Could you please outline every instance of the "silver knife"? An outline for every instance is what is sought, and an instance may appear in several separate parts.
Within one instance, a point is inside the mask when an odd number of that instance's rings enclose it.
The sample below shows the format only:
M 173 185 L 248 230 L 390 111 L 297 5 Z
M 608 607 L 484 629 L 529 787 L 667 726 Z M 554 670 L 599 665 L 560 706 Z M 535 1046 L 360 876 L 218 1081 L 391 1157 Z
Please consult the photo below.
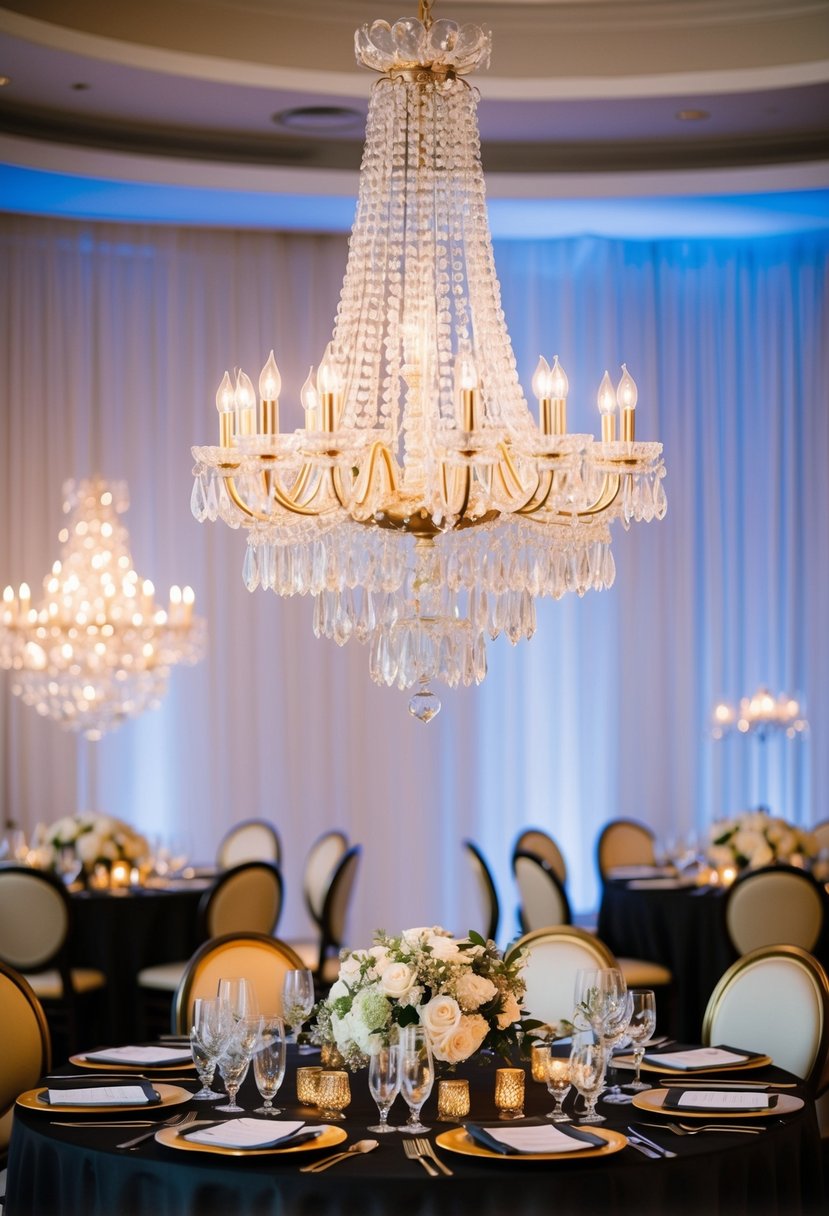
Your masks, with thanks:
M 678 1155 L 674 1152 L 665 1148 L 659 1144 L 650 1140 L 649 1138 L 640 1132 L 634 1126 L 628 1126 L 628 1132 L 640 1140 L 659 1155 L 668 1158 L 673 1158 Z
M 628 1137 L 628 1146 L 633 1148 L 645 1156 L 651 1159 L 659 1159 L 661 1155 L 653 1151 L 636 1138 Z

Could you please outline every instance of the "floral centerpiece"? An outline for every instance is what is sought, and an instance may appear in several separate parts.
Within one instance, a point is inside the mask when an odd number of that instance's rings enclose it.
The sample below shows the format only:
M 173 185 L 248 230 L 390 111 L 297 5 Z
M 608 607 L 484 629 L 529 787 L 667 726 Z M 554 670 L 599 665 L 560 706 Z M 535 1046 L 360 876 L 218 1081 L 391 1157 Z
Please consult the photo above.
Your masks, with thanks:
M 123 860 L 136 864 L 150 854 L 150 847 L 146 838 L 120 819 L 111 816 L 89 812 L 84 812 L 62 818 L 47 827 L 42 827 L 37 833 L 40 839 L 40 854 L 51 852 L 51 864 L 54 864 L 60 851 L 65 848 L 72 848 L 88 873 L 98 863 L 109 865 L 114 861 Z
M 388 1036 L 393 1026 L 421 1025 L 426 1029 L 435 1059 L 451 1064 L 462 1062 L 484 1048 L 506 1055 L 520 1043 L 520 1027 L 529 1028 L 530 1023 L 521 1021 L 525 984 L 522 977 L 523 952 L 515 950 L 504 956 L 494 943 L 473 932 L 459 940 L 440 927 L 408 929 L 394 938 L 379 930 L 370 949 L 347 951 L 342 953 L 339 975 L 326 1000 L 318 1004 L 311 1036 L 318 1043 L 334 1043 L 351 1069 L 365 1064 L 374 1036 Z
M 812 835 L 780 818 L 770 816 L 764 811 L 756 810 L 713 823 L 710 828 L 707 855 L 709 862 L 716 867 L 735 866 L 739 869 L 750 868 L 755 869 L 778 862 L 789 862 L 796 857 L 809 858 L 817 855 L 817 842 Z

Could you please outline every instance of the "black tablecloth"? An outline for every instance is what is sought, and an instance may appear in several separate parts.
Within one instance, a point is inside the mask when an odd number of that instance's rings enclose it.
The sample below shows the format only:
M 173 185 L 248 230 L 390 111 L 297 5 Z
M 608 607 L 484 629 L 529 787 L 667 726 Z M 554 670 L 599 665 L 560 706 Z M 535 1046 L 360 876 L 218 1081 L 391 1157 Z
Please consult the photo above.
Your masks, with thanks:
M 702 1020 L 708 1000 L 721 975 L 737 957 L 730 943 L 726 929 L 724 911 L 726 892 L 723 888 L 638 889 L 623 881 L 610 881 L 604 885 L 597 927 L 598 935 L 616 955 L 641 958 L 660 963 L 672 970 L 675 986 L 671 1012 L 672 1020 L 671 1032 L 680 1040 L 691 1042 L 700 1039 Z M 825 965 L 829 959 L 829 929 L 828 925 L 814 952 Z
M 83 892 L 72 895 L 73 917 L 72 960 L 74 965 L 93 967 L 103 971 L 107 978 L 104 1023 L 98 1030 L 99 1041 L 108 1044 L 129 1042 L 142 1033 L 139 996 L 136 981 L 138 971 L 153 964 L 187 960 L 199 944 L 197 916 L 198 905 L 205 888 L 205 882 L 196 882 L 184 888 L 171 890 L 132 890 L 121 893 Z M 93 1047 L 95 1043 L 82 1042 L 81 1047 Z
M 132 1152 L 115 1150 L 114 1145 L 134 1133 L 117 1129 L 63 1128 L 51 1125 L 48 1112 L 17 1111 L 13 1129 L 7 1185 L 7 1216 L 390 1216 L 551 1216 L 617 1216 L 622 1213 L 650 1216 L 817 1216 L 825 1211 L 818 1131 L 813 1107 L 809 1104 L 788 1118 L 757 1121 L 767 1128 L 761 1135 L 701 1135 L 679 1139 L 666 1132 L 650 1133 L 679 1155 L 673 1160 L 648 1160 L 630 1148 L 603 1159 L 531 1163 L 514 1160 L 479 1160 L 441 1152 L 455 1177 L 430 1179 L 418 1164 L 405 1158 L 401 1136 L 378 1137 L 381 1146 L 370 1155 L 354 1157 L 319 1175 L 299 1173 L 298 1167 L 322 1155 L 315 1152 L 253 1160 L 182 1152 L 148 1141 Z M 350 1142 L 366 1136 L 366 1125 L 376 1121 L 364 1070 L 352 1076 L 353 1100 L 344 1126 Z M 473 1116 L 482 1119 L 494 1117 L 492 1068 L 462 1067 L 458 1074 L 470 1077 Z M 632 1108 L 600 1105 L 612 1126 L 622 1131 L 631 1119 L 660 1121 Z M 543 1087 L 528 1080 L 526 1114 L 544 1113 L 552 1104 Z M 311 1116 L 294 1104 L 294 1049 L 281 1095 L 289 1115 Z M 425 1105 L 423 1115 L 434 1136 L 448 1126 L 435 1120 L 435 1095 Z M 258 1104 L 250 1078 L 241 1093 L 248 1110 Z M 392 1107 L 391 1123 L 403 1122 L 406 1112 L 401 1098 Z M 783 1074 L 771 1068 L 761 1075 L 780 1078 Z M 203 1117 L 210 1104 L 195 1104 Z

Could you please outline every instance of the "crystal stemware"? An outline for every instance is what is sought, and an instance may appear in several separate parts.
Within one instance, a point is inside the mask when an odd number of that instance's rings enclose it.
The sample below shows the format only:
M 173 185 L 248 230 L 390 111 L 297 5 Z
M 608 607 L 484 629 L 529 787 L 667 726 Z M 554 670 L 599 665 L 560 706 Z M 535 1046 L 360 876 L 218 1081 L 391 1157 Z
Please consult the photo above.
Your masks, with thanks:
M 220 1000 L 224 1001 L 233 1019 L 237 1021 L 243 1018 L 257 1013 L 258 1007 L 253 984 L 248 979 L 237 977 L 230 978 L 220 978 L 218 982 L 217 995 Z
M 282 1018 L 275 1015 L 264 1015 L 261 1020 L 261 1027 L 258 1040 L 254 1045 L 253 1070 L 257 1088 L 264 1101 L 263 1105 L 255 1109 L 255 1113 L 267 1116 L 276 1116 L 283 1112 L 273 1106 L 273 1101 L 284 1079 L 286 1063 L 286 1052 L 285 1029 Z
M 312 972 L 307 969 L 291 969 L 286 972 L 283 981 L 282 997 L 284 1018 L 291 1032 L 289 1041 L 296 1042 L 303 1023 L 311 1014 L 314 1004 L 314 986 Z
M 244 1109 L 235 1102 L 239 1089 L 247 1073 L 262 1024 L 261 1016 L 250 1015 L 235 1022 L 217 1065 L 227 1088 L 228 1103 L 222 1106 L 216 1107 L 217 1111 L 228 1113 L 240 1113 Z
M 595 1123 L 605 1121 L 605 1117 L 599 1114 L 596 1109 L 596 1102 L 604 1084 L 605 1060 L 605 1049 L 593 1031 L 582 1031 L 573 1034 L 570 1061 L 571 1082 L 585 1100 L 586 1110 L 578 1121 L 586 1123 Z
M 572 1087 L 571 1070 L 571 1064 L 569 1059 L 553 1056 L 548 1052 L 544 1058 L 545 1072 L 545 1078 L 548 1091 L 553 1098 L 554 1104 L 553 1110 L 548 1113 L 546 1117 L 554 1122 L 561 1123 L 571 1121 L 570 1116 L 563 1111 L 563 1102 Z
M 427 1033 L 423 1027 L 415 1025 L 403 1028 L 400 1032 L 399 1040 L 401 1083 L 401 1091 L 410 1111 L 407 1122 L 398 1130 L 413 1134 L 422 1134 L 430 1130 L 420 1122 L 420 1111 L 431 1092 L 434 1080 L 434 1066 L 431 1048 Z
M 628 1033 L 633 1007 L 633 998 L 631 992 L 626 992 L 620 1002 L 608 1002 L 607 1010 L 599 1032 L 599 1037 L 605 1049 L 607 1062 L 612 1068 L 612 1055 L 613 1049 L 629 1041 Z M 624 1104 L 630 1100 L 628 1096 L 622 1093 L 617 1079 L 603 1097 L 603 1101 L 612 1104 Z M 618 1069 L 614 1074 L 618 1079 Z
M 190 1047 L 202 1087 L 194 1096 L 194 1100 L 209 1101 L 221 1099 L 222 1094 L 211 1089 L 219 1056 L 221 1055 L 230 1032 L 230 1026 L 226 1007 L 217 999 L 195 998 L 193 1006 L 190 1033 Z
M 387 1123 L 389 1111 L 400 1091 L 401 1085 L 400 1057 L 397 1045 L 389 1044 L 373 1045 L 369 1059 L 368 1080 L 370 1093 L 378 1108 L 380 1119 L 380 1123 L 367 1127 L 368 1131 L 382 1134 L 397 1131 Z
M 633 1009 L 627 1035 L 634 1047 L 633 1057 L 635 1068 L 635 1078 L 626 1088 L 636 1091 L 646 1090 L 652 1087 L 640 1080 L 641 1065 L 648 1043 L 652 1039 L 656 1026 L 655 993 L 651 990 L 632 990 Z

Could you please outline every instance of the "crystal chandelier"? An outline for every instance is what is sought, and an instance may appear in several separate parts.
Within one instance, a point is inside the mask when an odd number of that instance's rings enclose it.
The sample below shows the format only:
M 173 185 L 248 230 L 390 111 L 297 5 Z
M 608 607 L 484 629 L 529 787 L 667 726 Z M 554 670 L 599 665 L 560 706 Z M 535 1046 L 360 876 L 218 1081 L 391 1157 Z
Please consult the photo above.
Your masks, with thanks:
M 43 582 L 44 594 L 39 606 L 33 604 L 29 586 L 5 587 L 0 614 L 0 667 L 12 670 L 12 691 L 40 713 L 93 740 L 159 703 L 165 692 L 171 666 L 181 662 L 192 664 L 202 658 L 206 633 L 204 620 L 195 617 L 193 589 L 172 587 L 167 610 L 156 604 L 153 583 L 140 580 L 131 560 L 128 531 L 118 517 L 129 507 L 126 483 L 98 480 L 66 481 L 63 508 L 68 520 L 59 535 L 62 553 Z
M 715 705 L 712 716 L 712 735 L 716 740 L 735 730 L 744 735 L 753 734 L 763 740 L 771 733 L 779 732 L 792 739 L 802 735 L 808 730 L 808 722 L 803 714 L 803 708 L 798 700 L 789 694 L 781 693 L 776 697 L 766 688 L 761 687 L 750 697 L 743 697 L 737 706 L 722 701 Z
M 314 596 L 313 631 L 342 645 L 353 637 L 368 644 L 370 673 L 375 683 L 418 689 L 408 707 L 426 722 L 441 708 L 429 683 L 478 684 L 486 675 L 486 639 L 504 633 L 513 644 L 535 633 L 535 598 L 610 587 L 615 576 L 609 524 L 662 518 L 666 512 L 661 444 L 635 441 L 636 385 L 624 366 L 616 389 L 605 371 L 598 394 L 602 438 L 566 432 L 567 377 L 558 360 L 540 360 L 531 384 L 539 405 L 537 423 L 526 406 L 503 313 L 488 224 L 476 113 L 477 95 L 464 76 L 489 61 L 490 34 L 477 26 L 431 19 L 431 3 L 420 3 L 420 17 L 363 26 L 354 36 L 358 62 L 380 73 L 371 95 L 356 217 L 332 340 L 300 391 L 306 426 L 287 435 L 279 431 L 280 376 L 272 351 L 259 378 L 259 407 L 251 379 L 242 371 L 224 377 L 217 393 L 219 446 L 194 447 L 193 514 L 248 531 L 243 576 L 247 587 Z

